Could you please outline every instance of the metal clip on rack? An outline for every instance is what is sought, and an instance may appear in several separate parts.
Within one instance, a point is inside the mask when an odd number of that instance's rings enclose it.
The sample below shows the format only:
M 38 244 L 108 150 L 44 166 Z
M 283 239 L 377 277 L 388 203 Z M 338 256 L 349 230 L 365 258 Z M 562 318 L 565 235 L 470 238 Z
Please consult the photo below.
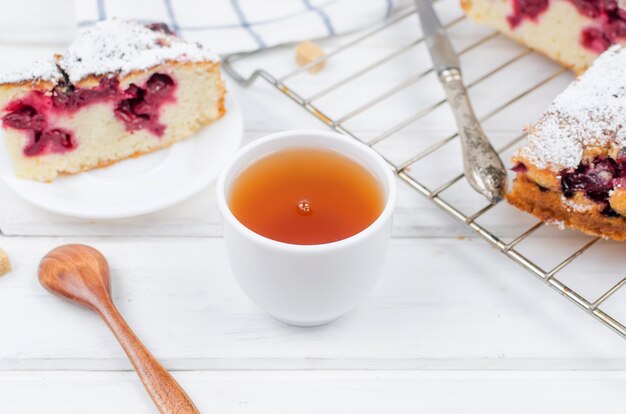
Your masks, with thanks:
M 593 300 L 589 300 L 566 285 L 555 276 L 601 239 L 593 238 L 550 270 L 544 269 L 516 249 L 519 243 L 545 225 L 539 222 L 507 242 L 476 221 L 497 204 L 490 204 L 469 215 L 464 214 L 459 208 L 442 198 L 441 193 L 463 179 L 464 175 L 460 174 L 437 188 L 430 188 L 417 180 L 408 173 L 411 166 L 429 156 L 456 138 L 457 134 L 447 136 L 398 165 L 384 157 L 398 177 L 441 209 L 474 231 L 492 246 L 537 277 L 547 285 L 569 299 L 590 315 L 626 339 L 626 326 L 600 308 L 604 302 L 626 284 L 626 277 Z M 248 53 L 229 55 L 224 60 L 224 70 L 241 85 L 249 86 L 258 79 L 264 80 L 291 99 L 333 130 L 363 142 L 370 147 L 388 138 L 446 103 L 444 99 L 421 110 L 368 140 L 361 139 L 345 126 L 346 122 L 429 75 L 432 68 L 412 76 L 371 100 L 360 105 L 336 120 L 324 113 L 314 105 L 319 99 L 401 55 L 420 44 L 423 39 L 419 38 L 358 70 L 350 75 L 338 80 L 305 98 L 295 90 L 287 86 L 285 82 L 321 62 L 330 60 L 368 39 L 408 18 L 416 19 L 415 10 L 411 10 L 397 16 L 365 34 L 335 49 L 323 57 L 296 69 L 279 78 L 264 69 L 256 70 L 247 78 L 234 68 L 235 62 L 252 55 Z M 545 79 L 513 97 L 481 117 L 479 122 L 485 122 L 512 104 L 566 72 L 565 69 L 558 69 Z M 489 71 L 467 85 L 468 89 L 486 80 L 520 59 L 532 53 L 530 49 L 525 49 L 517 55 Z M 460 56 L 500 35 L 494 32 L 457 52 Z M 523 132 L 497 151 L 501 153 L 517 144 L 526 136 Z M 466 19 L 462 15 L 445 25 L 447 30 Z

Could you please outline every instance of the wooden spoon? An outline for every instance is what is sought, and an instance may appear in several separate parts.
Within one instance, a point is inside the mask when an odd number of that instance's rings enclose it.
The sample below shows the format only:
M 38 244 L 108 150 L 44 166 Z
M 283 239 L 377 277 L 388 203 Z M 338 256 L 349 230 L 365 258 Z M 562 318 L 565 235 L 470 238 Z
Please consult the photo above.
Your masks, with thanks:
M 180 386 L 161 364 L 149 352 L 129 327 L 111 300 L 110 292 L 109 268 L 105 257 L 96 249 L 83 245 L 65 245 L 52 250 L 42 259 L 39 269 L 39 281 L 46 289 L 55 294 L 85 306 L 97 312 L 107 324 L 128 356 L 150 396 L 161 413 L 166 414 L 176 414 L 199 413 L 198 409 Z

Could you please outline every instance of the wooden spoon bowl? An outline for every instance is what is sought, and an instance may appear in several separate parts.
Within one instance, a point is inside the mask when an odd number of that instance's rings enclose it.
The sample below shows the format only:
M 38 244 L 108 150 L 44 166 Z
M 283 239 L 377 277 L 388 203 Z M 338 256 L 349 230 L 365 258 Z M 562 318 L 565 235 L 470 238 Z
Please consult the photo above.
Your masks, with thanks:
M 50 292 L 85 306 L 97 312 L 107 324 L 118 340 L 133 365 L 146 389 L 160 412 L 164 414 L 194 414 L 199 412 L 191 400 L 180 386 L 161 364 L 149 352 L 126 323 L 112 301 L 110 295 L 110 281 L 108 264 L 104 256 L 96 249 L 83 245 L 64 245 L 52 250 L 42 259 L 39 269 L 39 281 Z

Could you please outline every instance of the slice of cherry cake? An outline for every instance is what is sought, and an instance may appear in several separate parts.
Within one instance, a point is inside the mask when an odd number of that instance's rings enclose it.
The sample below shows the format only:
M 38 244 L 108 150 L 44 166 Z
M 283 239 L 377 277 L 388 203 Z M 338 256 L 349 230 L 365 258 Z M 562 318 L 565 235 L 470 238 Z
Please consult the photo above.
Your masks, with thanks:
M 461 0 L 462 7 L 471 19 L 489 25 L 521 43 L 546 55 L 578 73 L 584 71 L 597 56 L 613 44 L 626 44 L 626 0 Z
M 42 181 L 51 181 L 61 174 L 71 174 L 107 165 L 169 146 L 188 137 L 224 114 L 224 87 L 219 68 L 219 57 L 199 45 L 183 41 L 162 24 L 143 25 L 135 22 L 108 20 L 84 29 L 64 53 L 49 61 L 37 63 L 26 71 L 0 77 L 0 108 L 4 131 L 3 136 L 17 176 Z
M 615 45 L 601 55 L 588 70 L 559 95 L 534 126 L 529 128 L 527 142 L 513 158 L 516 177 L 512 191 L 507 196 L 508 202 L 546 221 L 560 222 L 589 234 L 620 240 L 626 239 L 626 48 Z

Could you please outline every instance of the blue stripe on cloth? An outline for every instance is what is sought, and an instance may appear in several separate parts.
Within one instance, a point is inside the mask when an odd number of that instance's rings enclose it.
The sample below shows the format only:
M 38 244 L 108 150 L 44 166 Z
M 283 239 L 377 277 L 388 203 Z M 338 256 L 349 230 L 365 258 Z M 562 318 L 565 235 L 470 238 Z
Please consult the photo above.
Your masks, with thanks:
M 317 12 L 317 13 L 320 17 L 324 23 L 330 36 L 335 35 L 335 31 L 333 26 L 329 18 L 329 17 L 324 10 L 311 4 L 310 0 L 302 0 L 306 7 L 310 10 Z
M 241 26 L 245 28 L 247 31 L 254 39 L 260 48 L 264 48 L 266 47 L 265 43 L 257 33 L 253 30 L 248 22 L 245 17 L 242 11 L 238 0 L 231 0 L 232 7 L 239 18 L 241 23 Z
M 173 9 L 171 0 L 164 0 L 165 6 L 170 22 L 169 22 L 174 31 L 178 33 L 180 31 L 180 27 L 177 22 L 174 11 Z
M 385 19 L 389 18 L 391 16 L 393 8 L 393 0 L 387 0 L 387 7 L 385 17 Z
M 191 25 L 189 26 L 179 24 L 179 29 L 186 31 L 197 31 L 210 30 L 229 29 L 242 28 L 241 24 L 202 25 L 198 26 Z M 251 25 L 256 27 L 275 23 L 279 21 L 290 19 L 310 12 L 310 10 L 306 10 L 287 14 L 279 17 L 256 21 Z M 78 22 L 78 27 L 83 27 L 91 25 L 97 22 L 97 20 L 82 20 Z M 325 3 L 319 5 L 318 8 L 324 8 L 338 1 L 339 0 L 330 0 Z M 133 19 L 142 23 L 152 23 L 154 20 Z
M 106 13 L 105 9 L 104 0 L 97 0 L 97 4 L 98 18 L 100 20 L 102 20 L 106 19 Z

